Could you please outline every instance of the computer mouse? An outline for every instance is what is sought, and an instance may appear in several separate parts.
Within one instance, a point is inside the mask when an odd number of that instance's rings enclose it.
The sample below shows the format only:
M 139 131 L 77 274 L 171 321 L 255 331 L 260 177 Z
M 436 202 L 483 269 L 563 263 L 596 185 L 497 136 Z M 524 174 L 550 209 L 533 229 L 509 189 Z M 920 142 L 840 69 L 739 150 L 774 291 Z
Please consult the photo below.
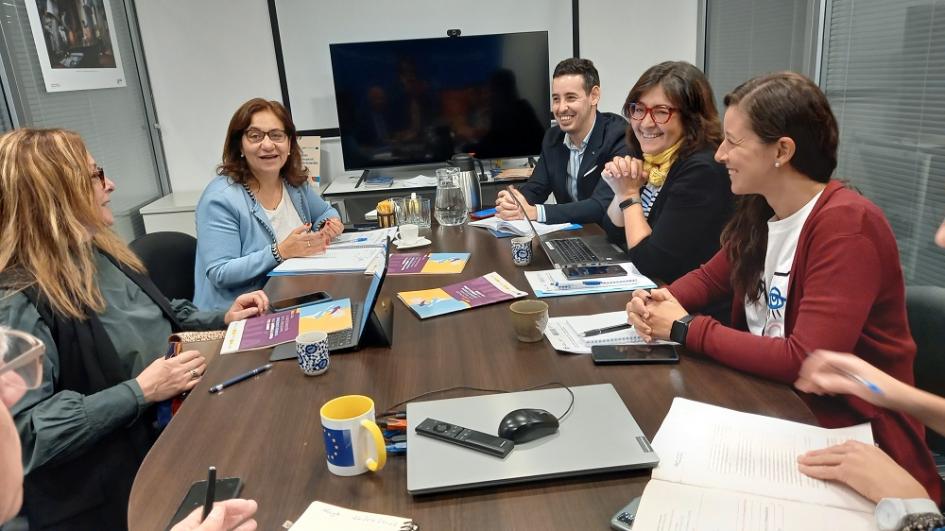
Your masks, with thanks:
M 498 431 L 499 437 L 509 439 L 517 443 L 524 443 L 553 434 L 558 430 L 559 424 L 558 419 L 545 409 L 517 409 L 507 414 L 500 423 Z

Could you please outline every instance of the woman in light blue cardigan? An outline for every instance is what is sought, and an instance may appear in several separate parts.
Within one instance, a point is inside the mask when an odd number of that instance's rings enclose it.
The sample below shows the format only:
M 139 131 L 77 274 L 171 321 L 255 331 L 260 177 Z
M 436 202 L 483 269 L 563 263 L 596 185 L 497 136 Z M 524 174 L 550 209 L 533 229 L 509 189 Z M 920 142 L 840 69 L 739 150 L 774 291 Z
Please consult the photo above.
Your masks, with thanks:
M 323 200 L 309 184 L 297 140 L 295 127 L 287 111 L 280 103 L 257 98 L 244 103 L 231 119 L 223 152 L 223 161 L 217 169 L 219 175 L 206 187 L 197 206 L 196 221 L 198 242 L 195 269 L 195 304 L 202 309 L 226 309 L 238 295 L 249 290 L 262 288 L 270 271 L 285 259 L 323 253 L 331 239 L 341 233 L 343 228 L 338 213 Z

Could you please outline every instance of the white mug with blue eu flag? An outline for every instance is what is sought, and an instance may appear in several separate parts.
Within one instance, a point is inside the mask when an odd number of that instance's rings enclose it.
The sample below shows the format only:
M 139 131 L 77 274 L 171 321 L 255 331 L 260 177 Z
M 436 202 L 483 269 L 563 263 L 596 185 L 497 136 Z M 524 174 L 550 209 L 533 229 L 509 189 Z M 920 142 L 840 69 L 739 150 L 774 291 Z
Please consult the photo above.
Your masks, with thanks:
M 319 375 L 327 371 L 330 361 L 330 353 L 328 345 L 327 334 L 321 331 L 313 331 L 300 334 L 296 339 L 296 350 L 298 363 L 303 373 L 310 376 Z
M 346 395 L 331 400 L 324 404 L 320 411 L 328 468 L 330 472 L 342 476 L 354 476 L 368 471 L 378 472 L 385 466 L 387 454 L 382 433 L 375 421 L 375 412 L 374 403 L 371 398 L 360 395 Z

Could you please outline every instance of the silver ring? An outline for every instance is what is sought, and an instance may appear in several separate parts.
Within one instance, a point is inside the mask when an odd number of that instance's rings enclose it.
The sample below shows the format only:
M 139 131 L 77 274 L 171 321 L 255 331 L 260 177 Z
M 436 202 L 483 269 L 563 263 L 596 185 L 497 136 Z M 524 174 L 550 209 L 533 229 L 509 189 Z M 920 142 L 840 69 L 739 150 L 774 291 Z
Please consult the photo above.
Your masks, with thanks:
M 197 379 L 199 376 L 198 372 L 194 369 L 190 370 L 192 379 Z

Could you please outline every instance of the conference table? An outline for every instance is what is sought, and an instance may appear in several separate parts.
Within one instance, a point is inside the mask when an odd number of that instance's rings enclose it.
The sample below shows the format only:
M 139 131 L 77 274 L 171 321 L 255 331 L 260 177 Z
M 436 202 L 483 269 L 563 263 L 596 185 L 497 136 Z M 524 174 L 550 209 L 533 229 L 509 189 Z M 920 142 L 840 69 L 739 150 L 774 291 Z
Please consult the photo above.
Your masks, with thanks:
M 435 225 L 426 233 L 434 244 L 414 251 L 471 251 L 472 257 L 461 274 L 387 276 L 379 304 L 393 304 L 393 345 L 331 355 L 330 370 L 319 376 L 305 376 L 294 361 L 276 362 L 272 370 L 216 394 L 208 394 L 209 387 L 267 362 L 270 350 L 218 355 L 220 341 L 193 344 L 209 358 L 208 370 L 148 454 L 136 477 L 129 505 L 129 528 L 136 530 L 163 530 L 192 483 L 206 478 L 207 466 L 216 466 L 219 477 L 240 476 L 244 485 L 241 496 L 259 501 L 258 528 L 271 531 L 296 518 L 315 500 L 364 511 L 411 517 L 423 530 L 540 529 L 608 529 L 611 516 L 644 490 L 650 471 L 622 471 L 412 497 L 406 490 L 406 455 L 390 456 L 383 471 L 351 477 L 334 476 L 327 470 L 319 413 L 320 406 L 333 397 L 359 393 L 373 398 L 378 412 L 407 399 L 432 390 L 461 386 L 515 390 L 550 382 L 561 382 L 571 386 L 611 382 L 649 439 L 655 435 L 675 396 L 815 425 L 813 414 L 789 387 L 741 373 L 687 352 L 678 364 L 596 366 L 589 356 L 557 353 L 547 341 L 520 343 L 513 334 L 508 301 L 421 321 L 396 298 L 396 292 L 436 287 L 496 271 L 520 289 L 532 293 L 522 271 L 549 269 L 551 264 L 538 248 L 531 265 L 521 269 L 512 263 L 509 240 L 496 238 L 484 229 L 467 226 L 445 227 Z M 362 299 L 371 278 L 360 273 L 273 277 L 264 288 L 272 300 L 313 290 L 327 290 L 335 298 Z M 629 292 L 548 298 L 550 316 L 583 315 L 624 309 Z M 434 399 L 472 395 L 472 391 L 454 391 L 427 398 Z M 600 234 L 598 227 L 585 227 L 575 234 Z

